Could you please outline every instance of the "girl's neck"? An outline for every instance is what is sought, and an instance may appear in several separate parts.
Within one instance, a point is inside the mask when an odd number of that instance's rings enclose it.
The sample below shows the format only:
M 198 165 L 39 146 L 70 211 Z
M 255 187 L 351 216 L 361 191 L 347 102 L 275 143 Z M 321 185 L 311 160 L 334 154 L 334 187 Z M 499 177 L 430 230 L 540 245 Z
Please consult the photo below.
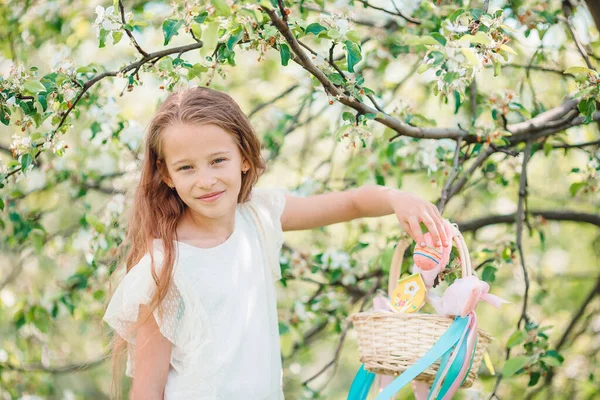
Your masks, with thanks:
M 177 234 L 179 240 L 188 242 L 208 240 L 224 241 L 231 236 L 235 228 L 235 222 L 236 216 L 235 209 L 230 213 L 220 218 L 209 218 L 199 215 L 188 208 L 181 218 L 177 228 Z

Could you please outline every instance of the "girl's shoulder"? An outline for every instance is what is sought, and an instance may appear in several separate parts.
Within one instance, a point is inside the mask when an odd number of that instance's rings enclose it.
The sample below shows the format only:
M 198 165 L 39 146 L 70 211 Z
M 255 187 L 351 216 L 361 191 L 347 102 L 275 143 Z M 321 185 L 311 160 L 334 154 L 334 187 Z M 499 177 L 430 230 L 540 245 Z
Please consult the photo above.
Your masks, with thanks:
M 280 216 L 285 206 L 285 195 L 287 191 L 285 189 L 277 188 L 256 188 L 256 187 L 251 190 L 250 198 L 245 205 L 253 206 L 260 209 L 264 208 L 274 215 Z

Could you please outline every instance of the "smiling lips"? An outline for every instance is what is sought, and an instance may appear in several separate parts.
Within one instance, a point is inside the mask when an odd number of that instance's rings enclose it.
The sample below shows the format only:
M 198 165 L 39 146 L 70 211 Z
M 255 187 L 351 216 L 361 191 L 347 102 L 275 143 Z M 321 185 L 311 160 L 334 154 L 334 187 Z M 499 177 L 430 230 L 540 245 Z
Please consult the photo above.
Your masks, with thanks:
M 222 192 L 216 192 L 203 196 L 197 199 L 207 202 L 213 201 L 221 197 L 222 193 L 224 193 L 224 191 L 220 191 Z

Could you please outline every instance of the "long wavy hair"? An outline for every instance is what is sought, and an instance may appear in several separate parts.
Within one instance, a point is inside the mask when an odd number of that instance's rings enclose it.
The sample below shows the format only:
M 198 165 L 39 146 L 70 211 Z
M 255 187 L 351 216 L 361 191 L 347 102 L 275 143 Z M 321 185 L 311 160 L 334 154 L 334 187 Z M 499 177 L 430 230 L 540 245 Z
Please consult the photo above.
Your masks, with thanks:
M 157 308 L 159 314 L 163 311 L 160 306 L 170 287 L 175 260 L 176 226 L 187 207 L 175 191 L 171 190 L 163 180 L 160 163 L 164 160 L 162 141 L 162 135 L 166 127 L 175 123 L 198 124 L 215 124 L 233 136 L 237 143 L 243 159 L 248 161 L 250 168 L 242 177 L 241 189 L 238 198 L 238 203 L 248 202 L 251 190 L 265 170 L 265 162 L 261 155 L 261 147 L 260 142 L 248 118 L 233 99 L 226 93 L 203 87 L 192 87 L 170 94 L 161 105 L 149 124 L 145 135 L 144 152 L 139 182 L 136 186 L 128 220 L 126 237 L 117 252 L 117 266 L 124 260 L 127 274 L 148 252 L 151 258 L 152 275 L 157 287 L 144 315 L 140 315 L 137 323 L 130 328 L 135 333 L 148 319 Z M 120 399 L 123 369 L 123 361 L 127 348 L 127 342 L 115 333 L 111 340 L 112 354 L 112 375 L 111 398 Z M 162 239 L 164 257 L 158 274 L 153 256 L 153 239 Z

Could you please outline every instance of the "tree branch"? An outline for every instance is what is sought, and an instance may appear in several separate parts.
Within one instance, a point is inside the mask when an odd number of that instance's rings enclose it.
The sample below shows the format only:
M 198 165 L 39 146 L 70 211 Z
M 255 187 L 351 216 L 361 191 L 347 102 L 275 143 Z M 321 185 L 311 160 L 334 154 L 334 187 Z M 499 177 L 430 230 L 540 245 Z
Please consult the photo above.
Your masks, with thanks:
M 437 206 L 441 215 L 449 198 L 449 191 L 455 179 L 458 174 L 458 170 L 460 166 L 459 160 L 459 156 L 461 147 L 461 140 L 460 138 L 457 140 L 453 163 L 453 167 L 451 172 L 445 185 L 442 191 L 442 194 Z
M 67 365 L 56 367 L 46 367 L 40 364 L 31 364 L 23 366 L 16 366 L 9 363 L 4 364 L 0 364 L 1 367 L 9 370 L 26 373 L 40 372 L 54 374 L 61 374 L 78 372 L 88 370 L 96 367 L 104 363 L 108 356 L 109 355 L 104 355 L 96 360 L 88 362 Z
M 320 370 L 315 374 L 303 382 L 303 386 L 307 385 L 326 371 L 332 366 L 337 364 L 346 335 L 351 324 L 350 322 L 347 322 L 342 331 L 340 335 L 340 339 L 334 355 L 333 359 L 328 363 Z M 367 303 L 375 292 L 379 286 L 381 281 L 381 276 L 378 276 L 374 284 L 369 291 L 365 296 L 359 312 L 362 312 Z
M 392 0 L 392 3 L 396 10 L 396 12 L 385 9 L 371 4 L 366 0 L 357 0 L 361 3 L 364 4 L 365 8 L 371 8 L 389 14 L 389 15 L 398 16 L 406 20 L 415 24 L 422 24 L 422 22 L 418 20 L 411 17 L 407 16 L 399 10 L 394 1 Z
M 101 80 L 109 76 L 116 76 L 120 73 L 124 74 L 129 71 L 140 68 L 145 63 L 155 58 L 159 59 L 168 55 L 178 53 L 182 53 L 200 48 L 203 46 L 203 42 L 200 42 L 193 44 L 162 50 L 149 54 L 138 61 L 127 66 L 118 71 L 108 71 L 95 76 L 84 84 L 82 89 L 77 96 L 71 105 L 63 115 L 59 123 L 50 136 L 52 139 L 65 122 L 68 116 L 78 103 L 86 92 L 95 84 Z M 20 166 L 7 174 L 6 177 L 7 178 L 22 170 Z M 37 159 L 42 152 L 41 148 L 34 156 L 34 160 Z
M 131 42 L 138 51 L 143 57 L 148 57 L 148 53 L 145 52 L 137 42 L 132 33 L 132 32 L 125 28 L 126 23 L 125 18 L 124 6 L 123 5 L 122 0 L 119 0 L 119 7 L 123 28 L 125 31 Z
M 531 210 L 527 212 L 533 216 L 540 216 L 547 220 L 563 221 L 568 222 L 580 222 L 592 224 L 600 228 L 600 214 L 585 213 L 567 210 Z M 474 231 L 490 225 L 503 224 L 511 224 L 515 222 L 516 214 L 497 215 L 493 215 L 457 223 L 461 232 Z
M 255 114 L 264 108 L 274 103 L 282 98 L 286 96 L 298 88 L 300 86 L 296 84 L 288 88 L 278 95 L 272 99 L 259 105 L 252 110 L 248 115 L 248 118 L 250 118 Z
M 520 255 L 525 284 L 524 298 L 521 316 L 518 322 L 518 328 L 521 328 L 521 322 L 529 323 L 529 318 L 527 314 L 528 297 L 530 284 L 525 259 L 522 243 L 523 227 L 526 217 L 526 201 L 528 181 L 527 176 L 527 167 L 531 156 L 531 152 L 533 143 L 529 140 L 524 150 L 524 157 L 522 166 L 522 170 L 520 178 L 518 207 L 516 216 L 517 230 L 516 245 Z

